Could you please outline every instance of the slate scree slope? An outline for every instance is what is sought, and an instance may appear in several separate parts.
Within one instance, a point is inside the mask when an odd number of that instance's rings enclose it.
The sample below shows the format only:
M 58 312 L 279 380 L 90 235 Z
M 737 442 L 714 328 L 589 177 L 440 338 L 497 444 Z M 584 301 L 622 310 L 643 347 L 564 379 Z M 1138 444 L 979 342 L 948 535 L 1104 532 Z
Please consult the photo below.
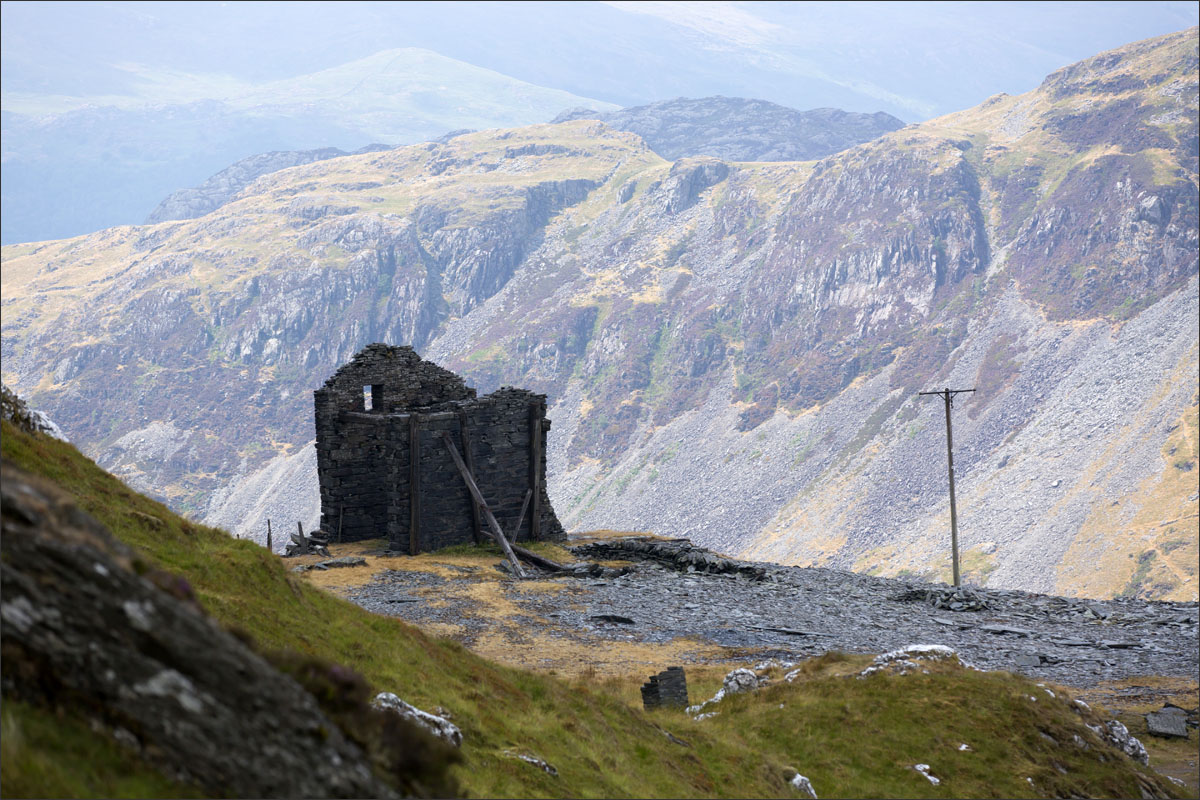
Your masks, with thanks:
M 346 542 L 385 537 L 392 549 L 414 554 L 481 539 L 480 512 L 441 437 L 445 436 L 458 449 L 490 508 L 512 540 L 562 539 L 566 537 L 546 493 L 545 433 L 550 428 L 544 395 L 507 387 L 481 398 L 457 375 L 420 358 L 412 348 L 375 343 L 363 349 L 314 393 L 317 463 L 321 500 L 321 526 L 327 535 Z

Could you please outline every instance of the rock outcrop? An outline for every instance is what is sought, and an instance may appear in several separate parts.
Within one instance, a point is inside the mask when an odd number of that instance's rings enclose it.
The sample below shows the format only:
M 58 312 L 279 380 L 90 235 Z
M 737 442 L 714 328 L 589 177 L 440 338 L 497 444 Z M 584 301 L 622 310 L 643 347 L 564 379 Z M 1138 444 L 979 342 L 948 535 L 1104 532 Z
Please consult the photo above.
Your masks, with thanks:
M 821 158 L 873 139 L 904 126 L 902 121 L 885 112 L 867 113 L 847 112 L 833 107 L 801 111 L 762 100 L 716 96 L 704 98 L 680 98 L 604 113 L 592 109 L 578 108 L 563 112 L 553 122 L 596 118 L 613 128 L 638 134 L 658 154 L 669 160 L 692 156 L 710 156 L 729 161 L 802 161 Z
M 202 217 L 227 203 L 259 177 L 283 169 L 352 154 L 358 154 L 390 149 L 388 145 L 372 144 L 349 153 L 340 149 L 331 147 L 300 151 L 274 151 L 244 158 L 215 174 L 198 186 L 175 191 L 162 201 L 147 217 L 146 224 Z
M 3 695 L 85 717 L 101 735 L 110 736 L 177 781 L 219 796 L 394 797 L 398 792 L 376 776 L 369 757 L 322 711 L 314 697 L 213 621 L 199 608 L 187 581 L 152 567 L 69 501 L 60 490 L 4 462 L 0 486 L 3 503 L 0 571 L 4 588 L 0 634 L 4 657 Z

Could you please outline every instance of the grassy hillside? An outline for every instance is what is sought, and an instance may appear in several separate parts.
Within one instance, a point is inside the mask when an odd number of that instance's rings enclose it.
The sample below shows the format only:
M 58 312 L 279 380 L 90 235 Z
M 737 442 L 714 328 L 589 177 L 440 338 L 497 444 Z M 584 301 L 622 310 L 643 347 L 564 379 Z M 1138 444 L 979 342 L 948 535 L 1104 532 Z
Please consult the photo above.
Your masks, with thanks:
M 623 688 L 607 681 L 568 680 L 494 665 L 448 640 L 436 640 L 396 620 L 372 615 L 291 575 L 279 559 L 255 544 L 183 520 L 158 503 L 133 492 L 65 443 L 23 433 L 4 421 L 1 440 L 4 459 L 56 482 L 121 539 L 162 567 L 187 578 L 204 608 L 225 625 L 243 630 L 265 648 L 287 648 L 353 666 L 378 690 L 391 690 L 422 708 L 448 708 L 464 734 L 463 763 L 456 768 L 462 785 L 471 796 L 740 796 L 789 796 L 792 768 L 809 777 L 821 796 L 1141 796 L 1141 787 L 1168 794 L 1166 783 L 1100 743 L 1083 721 L 1099 721 L 1024 680 L 1007 674 L 970 672 L 954 664 L 924 674 L 853 679 L 864 659 L 830 655 L 808 663 L 800 679 L 725 701 L 714 718 L 698 722 L 677 711 L 645 713 L 622 699 Z M 94 740 L 76 720 L 5 702 L 3 796 L 111 796 L 188 794 L 137 765 L 126 751 L 99 740 L 80 751 L 80 742 Z M 506 751 L 538 756 L 557 768 L 556 776 L 507 755 Z M 941 783 L 935 786 L 911 767 L 927 762 Z M 1086 750 L 1070 743 L 1076 734 L 1090 744 Z

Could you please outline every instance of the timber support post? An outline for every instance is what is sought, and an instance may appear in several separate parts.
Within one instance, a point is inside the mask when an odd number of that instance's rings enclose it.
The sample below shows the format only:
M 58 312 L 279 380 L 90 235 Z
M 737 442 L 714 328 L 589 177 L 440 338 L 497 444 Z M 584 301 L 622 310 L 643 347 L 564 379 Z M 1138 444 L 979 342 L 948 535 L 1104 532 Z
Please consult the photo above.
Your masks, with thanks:
M 272 536 L 271 521 L 269 517 L 267 520 L 267 547 L 268 551 L 273 552 L 272 543 Z
M 973 393 L 975 388 L 952 390 L 947 387 L 942 391 L 919 392 L 920 396 L 938 395 L 943 398 L 945 406 L 945 417 L 947 440 L 950 513 L 951 521 L 952 570 L 953 578 L 953 585 L 957 587 L 961 586 L 959 560 L 957 516 L 954 478 L 951 412 L 954 395 L 961 393 Z
M 541 511 L 540 507 L 542 460 L 543 445 L 542 441 L 543 433 L 543 413 L 540 404 L 530 405 L 530 490 L 532 494 L 531 530 L 530 538 L 535 541 L 541 540 Z M 519 532 L 514 531 L 514 540 Z
M 420 416 L 414 413 L 409 416 L 409 479 L 410 501 L 409 548 L 410 555 L 416 556 L 419 551 L 420 505 L 421 488 L 420 483 Z

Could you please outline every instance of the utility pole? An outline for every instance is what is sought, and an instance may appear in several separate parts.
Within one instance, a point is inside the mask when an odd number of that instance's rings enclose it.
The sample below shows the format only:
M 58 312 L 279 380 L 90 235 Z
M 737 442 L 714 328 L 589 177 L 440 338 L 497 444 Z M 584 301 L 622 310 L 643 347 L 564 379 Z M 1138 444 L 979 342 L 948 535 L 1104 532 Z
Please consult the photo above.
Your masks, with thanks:
M 967 389 L 951 389 L 947 387 L 940 391 L 918 392 L 920 396 L 938 395 L 944 399 L 947 439 L 948 468 L 951 526 L 952 561 L 953 569 L 953 583 L 955 587 L 960 587 L 960 578 L 957 519 L 952 448 L 952 437 L 951 410 L 954 396 L 960 393 L 967 393 L 974 392 L 975 388 Z

